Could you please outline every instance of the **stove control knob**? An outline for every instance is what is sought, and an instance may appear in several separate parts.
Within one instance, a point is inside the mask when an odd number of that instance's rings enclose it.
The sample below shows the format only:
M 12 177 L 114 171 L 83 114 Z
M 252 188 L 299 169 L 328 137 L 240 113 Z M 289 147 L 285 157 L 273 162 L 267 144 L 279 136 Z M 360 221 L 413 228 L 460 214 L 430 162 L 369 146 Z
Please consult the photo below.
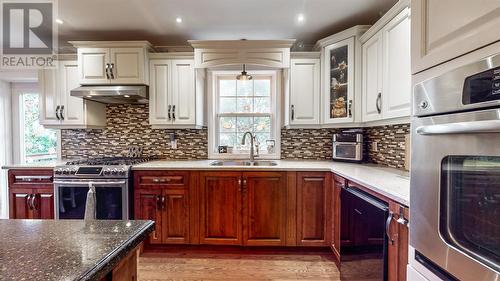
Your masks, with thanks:
M 119 172 L 120 175 L 125 175 L 126 173 L 125 169 L 120 169 Z
M 65 168 L 63 172 L 63 174 L 69 175 L 70 173 L 70 169 L 69 168 Z
M 57 169 L 53 172 L 58 175 L 62 174 L 62 169 L 58 168 L 60 169 Z
M 113 170 L 112 168 L 112 174 L 115 175 L 118 173 L 118 169 L 114 168 Z
M 110 175 L 111 171 L 108 167 L 107 170 L 106 168 L 103 172 L 104 175 Z
M 76 168 L 72 168 L 70 171 L 70 174 L 74 175 L 75 173 L 76 175 L 77 169 Z

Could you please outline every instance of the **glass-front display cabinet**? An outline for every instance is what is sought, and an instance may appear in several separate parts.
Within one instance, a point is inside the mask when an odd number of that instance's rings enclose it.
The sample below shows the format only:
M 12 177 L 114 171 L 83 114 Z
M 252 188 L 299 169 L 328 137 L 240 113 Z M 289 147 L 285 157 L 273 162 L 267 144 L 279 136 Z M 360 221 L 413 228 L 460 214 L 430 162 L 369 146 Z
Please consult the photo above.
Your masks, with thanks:
M 354 75 L 353 71 L 354 67 L 354 38 L 352 37 L 325 47 L 325 92 L 325 118 L 326 123 L 332 123 L 352 121 L 353 115 L 353 99 L 354 87 L 353 83 Z
M 360 106 L 361 98 L 361 46 L 359 38 L 370 26 L 356 26 L 338 33 L 318 41 L 316 48 L 321 49 L 322 77 L 322 116 L 321 125 L 345 123 L 361 122 Z

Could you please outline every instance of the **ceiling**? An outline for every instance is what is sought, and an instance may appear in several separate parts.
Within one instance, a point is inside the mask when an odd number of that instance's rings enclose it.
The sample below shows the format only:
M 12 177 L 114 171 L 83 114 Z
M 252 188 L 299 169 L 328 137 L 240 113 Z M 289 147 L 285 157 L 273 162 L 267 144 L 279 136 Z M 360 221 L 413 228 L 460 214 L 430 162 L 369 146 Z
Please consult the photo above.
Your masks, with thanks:
M 66 47 L 69 40 L 147 40 L 157 46 L 165 46 L 186 45 L 188 39 L 204 40 L 209 39 L 296 39 L 306 46 L 312 45 L 319 39 L 358 24 L 372 24 L 398 0 L 230 0 L 67 0 L 58 1 L 59 9 L 58 17 L 65 23 L 59 25 L 60 46 L 63 52 L 73 50 Z M 304 21 L 299 22 L 298 14 L 303 14 Z M 181 23 L 176 22 L 177 17 L 183 18 Z

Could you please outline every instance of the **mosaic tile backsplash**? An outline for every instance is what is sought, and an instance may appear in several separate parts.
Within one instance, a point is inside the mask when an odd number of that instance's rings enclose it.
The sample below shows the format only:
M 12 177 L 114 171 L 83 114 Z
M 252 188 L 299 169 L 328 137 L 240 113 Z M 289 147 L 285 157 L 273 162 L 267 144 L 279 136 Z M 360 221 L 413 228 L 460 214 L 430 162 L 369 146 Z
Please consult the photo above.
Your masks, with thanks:
M 156 156 L 163 159 L 208 159 L 208 151 L 207 147 L 208 133 L 206 129 L 197 130 L 193 129 L 152 129 L 148 120 L 148 105 L 108 105 L 106 109 L 107 121 L 107 127 L 104 129 L 81 129 L 61 130 L 61 153 L 63 158 L 69 159 L 93 157 L 97 156 L 102 157 L 123 156 L 127 155 L 129 146 L 143 146 L 143 156 Z M 175 133 L 177 138 L 177 149 L 172 149 L 170 145 L 170 134 Z
M 364 128 L 364 152 L 366 161 L 369 162 L 396 168 L 403 169 L 405 160 L 405 135 L 409 133 L 410 128 L 410 124 L 393 125 L 372 127 Z M 288 159 L 330 160 L 332 156 L 332 134 L 339 132 L 343 129 L 282 129 L 281 134 L 281 159 Z M 377 152 L 373 148 L 373 141 L 378 141 Z
M 156 156 L 163 159 L 208 159 L 208 134 L 207 129 L 152 129 L 148 121 L 148 105 L 108 105 L 106 110 L 107 118 L 107 127 L 103 129 L 71 129 L 61 130 L 61 137 L 62 157 L 66 159 L 76 159 L 74 158 L 126 156 L 129 146 L 140 146 L 144 148 L 143 156 Z M 396 168 L 403 168 L 405 159 L 405 134 L 409 133 L 409 124 L 394 125 L 365 128 L 365 155 L 367 155 L 367 161 Z M 281 129 L 281 159 L 289 159 L 330 160 L 332 156 L 332 135 L 341 129 Z M 170 136 L 174 132 L 177 137 L 177 149 L 172 149 L 170 145 Z M 371 142 L 378 141 L 378 150 L 374 152 Z

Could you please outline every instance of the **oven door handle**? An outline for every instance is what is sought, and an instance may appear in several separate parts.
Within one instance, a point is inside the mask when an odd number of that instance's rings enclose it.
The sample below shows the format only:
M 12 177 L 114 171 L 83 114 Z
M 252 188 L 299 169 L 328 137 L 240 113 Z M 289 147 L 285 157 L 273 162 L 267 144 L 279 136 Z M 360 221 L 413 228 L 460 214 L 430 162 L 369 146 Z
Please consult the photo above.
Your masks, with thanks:
M 460 122 L 455 123 L 441 124 L 433 125 L 421 126 L 416 129 L 416 132 L 421 135 L 430 135 L 453 134 L 457 134 L 480 133 L 495 133 L 500 132 L 500 120 L 484 120 L 480 121 Z
M 82 182 L 62 181 L 55 181 L 52 183 L 60 185 L 73 185 L 86 186 L 90 185 L 97 186 L 103 186 L 118 185 L 125 184 L 128 182 L 124 181 L 92 181 Z

